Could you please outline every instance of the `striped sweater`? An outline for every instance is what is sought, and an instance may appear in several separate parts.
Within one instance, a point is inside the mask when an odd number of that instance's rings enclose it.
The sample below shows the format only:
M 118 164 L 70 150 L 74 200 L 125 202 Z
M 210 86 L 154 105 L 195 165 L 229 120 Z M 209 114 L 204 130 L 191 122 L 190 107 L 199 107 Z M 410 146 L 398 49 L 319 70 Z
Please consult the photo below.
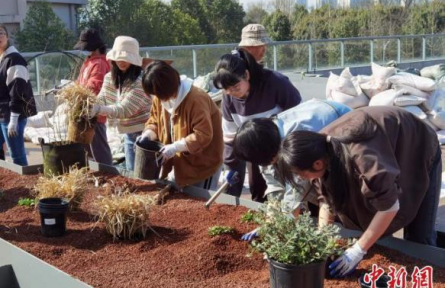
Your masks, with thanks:
M 122 91 L 120 94 L 118 89 L 115 88 L 111 75 L 111 71 L 105 75 L 103 85 L 98 96 L 98 103 L 101 105 L 112 106 L 113 104 L 116 112 L 114 116 L 117 120 L 117 128 L 119 132 L 127 134 L 143 131 L 145 124 L 148 120 L 152 102 L 152 97 L 145 94 L 142 87 L 142 75 L 138 77 L 136 81 L 129 85 L 122 87 Z
M 26 60 L 21 56 L 14 46 L 10 46 L 6 50 L 0 57 L 0 122 L 9 122 L 10 114 L 12 112 L 20 114 L 19 119 L 23 119 L 37 114 L 35 101 L 29 77 Z

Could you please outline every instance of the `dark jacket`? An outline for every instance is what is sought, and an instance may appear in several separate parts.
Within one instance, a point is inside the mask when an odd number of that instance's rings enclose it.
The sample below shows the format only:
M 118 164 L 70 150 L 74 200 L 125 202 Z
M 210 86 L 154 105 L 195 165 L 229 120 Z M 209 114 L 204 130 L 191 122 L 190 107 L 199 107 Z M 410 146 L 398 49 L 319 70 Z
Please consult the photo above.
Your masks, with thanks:
M 0 122 L 9 122 L 10 114 L 12 112 L 20 114 L 20 120 L 37 114 L 35 101 L 29 77 L 26 60 L 22 57 L 14 46 L 10 46 L 0 58 Z
M 350 130 L 361 125 L 364 121 L 364 115 L 368 115 L 377 123 L 379 128 L 373 137 L 361 142 L 346 145 L 354 168 L 352 185 L 356 187 L 350 191 L 347 201 L 347 211 L 341 211 L 338 215 L 346 228 L 366 230 L 377 211 L 386 211 L 399 199 L 400 208 L 384 235 L 391 234 L 409 224 L 416 216 L 430 183 L 429 174 L 434 160 L 438 152 L 439 145 L 436 133 L 429 126 L 412 114 L 400 108 L 376 106 L 374 107 L 364 107 L 348 113 L 324 128 L 321 133 L 337 137 L 348 134 Z M 318 192 L 324 194 L 328 192 L 328 172 L 326 177 L 316 180 L 314 184 L 318 188 Z

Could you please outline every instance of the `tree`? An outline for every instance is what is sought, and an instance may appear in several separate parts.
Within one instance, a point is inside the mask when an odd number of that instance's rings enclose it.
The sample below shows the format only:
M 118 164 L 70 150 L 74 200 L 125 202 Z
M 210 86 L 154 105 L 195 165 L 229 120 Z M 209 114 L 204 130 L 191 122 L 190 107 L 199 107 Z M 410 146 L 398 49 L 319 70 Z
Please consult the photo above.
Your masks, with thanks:
M 259 2 L 257 3 L 249 4 L 247 9 L 245 18 L 244 20 L 246 24 L 259 23 L 263 23 L 265 19 L 268 15 L 268 12 L 266 11 L 264 2 Z
M 275 41 L 284 41 L 292 39 L 291 29 L 291 25 L 288 17 L 281 12 L 281 10 L 277 10 L 270 15 L 264 20 L 265 27 L 268 32 L 270 37 Z
M 241 31 L 244 25 L 244 21 L 243 21 L 245 14 L 243 8 L 239 2 L 235 0 L 200 0 L 201 3 L 205 10 L 206 17 L 208 18 L 211 25 L 215 30 L 215 39 L 209 43 L 225 43 L 238 42 L 241 37 Z
M 21 51 L 50 51 L 72 49 L 75 42 L 72 34 L 66 29 L 64 24 L 60 18 L 55 14 L 50 3 L 42 1 L 33 3 L 24 20 L 24 28 L 16 34 L 16 41 L 18 46 Z
M 176 10 L 191 16 L 191 18 L 197 20 L 197 22 L 201 31 L 200 31 L 206 38 L 205 42 L 195 42 L 195 44 L 201 44 L 212 43 L 216 37 L 216 33 L 211 24 L 206 13 L 201 1 L 191 0 L 171 0 L 171 7 Z
M 99 30 L 105 42 L 110 46 L 118 35 L 124 35 L 137 37 L 140 43 L 145 43 L 147 40 L 147 30 L 143 29 L 144 24 L 146 22 L 143 16 L 145 12 L 141 8 L 145 1 L 143 0 L 89 0 L 87 6 L 81 10 L 80 17 L 80 22 L 81 28 L 95 28 Z

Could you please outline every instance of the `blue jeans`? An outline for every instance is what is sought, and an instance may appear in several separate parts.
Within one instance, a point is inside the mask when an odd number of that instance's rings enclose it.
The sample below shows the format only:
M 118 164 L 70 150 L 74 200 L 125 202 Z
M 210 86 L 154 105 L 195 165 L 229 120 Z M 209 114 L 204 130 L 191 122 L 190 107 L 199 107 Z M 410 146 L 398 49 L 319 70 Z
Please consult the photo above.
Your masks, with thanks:
M 125 153 L 126 169 L 130 171 L 134 171 L 135 156 L 134 145 L 135 142 L 137 137 L 141 135 L 142 132 L 134 132 L 136 133 L 124 134 L 124 149 Z
M 429 172 L 429 186 L 415 218 L 409 225 L 404 228 L 404 239 L 415 242 L 432 246 L 436 246 L 437 234 L 435 226 L 438 207 L 441 189 L 441 176 L 442 172 L 441 151 L 440 146 Z
M 0 122 L 0 128 L 1 132 L 0 139 L 0 145 L 2 145 L 5 141 L 12 159 L 14 164 L 23 166 L 27 166 L 28 164 L 27 160 L 25 147 L 24 142 L 24 129 L 27 123 L 27 119 L 23 119 L 18 121 L 18 135 L 15 137 L 9 137 L 7 129 L 9 122 Z

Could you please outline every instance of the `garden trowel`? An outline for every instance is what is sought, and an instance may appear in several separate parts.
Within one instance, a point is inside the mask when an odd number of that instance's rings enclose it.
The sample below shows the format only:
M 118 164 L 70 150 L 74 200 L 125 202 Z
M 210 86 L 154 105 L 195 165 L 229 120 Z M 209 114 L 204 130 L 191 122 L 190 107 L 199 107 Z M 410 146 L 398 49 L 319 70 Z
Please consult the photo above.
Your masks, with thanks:
M 234 172 L 231 176 L 229 173 L 228 179 L 215 193 L 205 204 L 205 208 L 208 209 L 209 209 L 210 205 L 218 198 L 221 193 L 227 190 L 231 185 L 235 184 L 239 181 L 238 172 Z

